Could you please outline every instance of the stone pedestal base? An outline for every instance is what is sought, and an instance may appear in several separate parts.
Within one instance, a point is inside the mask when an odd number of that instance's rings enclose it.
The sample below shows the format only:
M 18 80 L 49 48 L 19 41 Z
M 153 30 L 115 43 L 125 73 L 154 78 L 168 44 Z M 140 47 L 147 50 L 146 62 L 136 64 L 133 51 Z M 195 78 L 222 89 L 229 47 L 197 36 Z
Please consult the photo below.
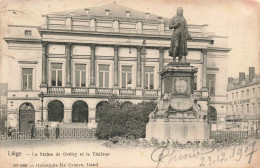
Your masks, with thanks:
M 150 139 L 154 138 L 160 140 L 166 141 L 167 139 L 170 140 L 187 141 L 204 140 L 208 140 L 210 136 L 210 127 L 208 124 L 201 121 L 191 121 L 183 122 L 180 118 L 180 121 L 174 121 L 165 122 L 164 119 L 158 119 L 154 121 L 149 121 L 147 125 L 146 126 L 146 139 Z

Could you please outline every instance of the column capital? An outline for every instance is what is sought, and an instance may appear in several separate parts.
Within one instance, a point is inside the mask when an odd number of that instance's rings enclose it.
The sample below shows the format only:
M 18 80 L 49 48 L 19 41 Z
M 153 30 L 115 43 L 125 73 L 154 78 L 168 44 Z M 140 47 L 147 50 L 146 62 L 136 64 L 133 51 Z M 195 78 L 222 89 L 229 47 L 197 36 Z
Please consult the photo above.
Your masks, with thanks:
M 46 41 L 42 42 L 42 47 L 46 47 L 48 44 L 48 42 L 44 42 Z
M 207 51 L 207 49 L 202 49 L 202 53 L 205 54 L 207 54 L 208 49 Z
M 72 43 L 70 42 L 69 42 L 65 44 L 67 48 L 71 47 Z
M 159 52 L 163 53 L 165 49 L 165 47 L 159 47 Z
M 119 47 L 119 45 L 113 45 L 115 51 L 118 51 Z
M 96 44 L 95 43 L 91 43 L 90 46 L 92 50 L 95 50 Z
M 142 46 L 136 46 L 138 52 L 141 52 L 141 49 L 144 47 Z

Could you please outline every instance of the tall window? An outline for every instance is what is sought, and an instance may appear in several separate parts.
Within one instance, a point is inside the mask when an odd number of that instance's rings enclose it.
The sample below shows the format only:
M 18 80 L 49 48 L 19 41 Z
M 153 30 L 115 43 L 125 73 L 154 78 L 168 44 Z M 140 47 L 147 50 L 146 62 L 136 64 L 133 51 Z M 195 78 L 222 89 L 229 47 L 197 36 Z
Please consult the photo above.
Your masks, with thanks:
M 76 87 L 86 87 L 86 64 L 75 64 L 75 72 L 76 70 L 75 75 L 75 79 Z
M 247 106 L 247 110 L 246 108 L 248 114 L 249 112 L 249 104 L 245 105 Z
M 99 64 L 99 87 L 104 88 L 109 88 L 109 65 Z
M 241 112 L 243 115 L 244 111 L 244 105 L 241 105 Z
M 252 113 L 255 114 L 255 109 L 256 111 L 255 104 L 255 103 L 252 103 Z
M 255 88 L 252 89 L 253 95 L 255 95 Z
M 53 63 L 51 64 L 52 72 L 51 85 L 54 86 L 62 86 L 62 63 Z
M 247 89 L 247 96 L 249 96 L 249 89 Z
M 132 66 L 122 66 L 122 88 L 131 88 L 132 84 Z
M 215 96 L 215 74 L 207 74 L 207 87 L 209 91 L 209 95 L 213 96 L 214 94 Z
M 22 71 L 22 89 L 25 90 L 32 90 L 32 73 L 33 69 L 31 68 L 23 68 Z
M 238 113 L 238 105 L 236 105 L 236 113 Z
M 241 91 L 241 97 L 242 99 L 244 95 L 244 91 Z
M 145 69 L 145 84 L 144 88 L 147 89 L 154 89 L 154 67 L 152 66 L 146 66 Z
M 234 93 L 232 93 L 232 99 L 234 99 Z
M 231 106 L 232 110 L 232 113 L 234 113 L 234 108 L 235 107 Z
M 238 92 L 236 92 L 236 99 L 238 99 Z

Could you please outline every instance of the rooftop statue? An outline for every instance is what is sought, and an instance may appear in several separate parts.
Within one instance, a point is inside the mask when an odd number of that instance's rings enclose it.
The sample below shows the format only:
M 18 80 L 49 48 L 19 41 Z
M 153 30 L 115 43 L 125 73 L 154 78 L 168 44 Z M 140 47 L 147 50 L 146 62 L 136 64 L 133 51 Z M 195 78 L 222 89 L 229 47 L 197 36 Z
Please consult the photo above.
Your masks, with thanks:
M 187 45 L 187 39 L 189 39 L 193 40 L 193 39 L 189 33 L 186 20 L 183 15 L 183 8 L 181 7 L 180 6 L 177 10 L 177 15 L 172 18 L 171 21 L 169 28 L 170 29 L 174 29 L 173 34 L 171 39 L 171 43 L 169 51 L 169 56 L 173 57 L 173 62 L 176 62 L 176 57 L 178 57 L 180 63 L 180 61 L 184 63 L 186 62 L 185 56 L 189 55 L 188 54 Z

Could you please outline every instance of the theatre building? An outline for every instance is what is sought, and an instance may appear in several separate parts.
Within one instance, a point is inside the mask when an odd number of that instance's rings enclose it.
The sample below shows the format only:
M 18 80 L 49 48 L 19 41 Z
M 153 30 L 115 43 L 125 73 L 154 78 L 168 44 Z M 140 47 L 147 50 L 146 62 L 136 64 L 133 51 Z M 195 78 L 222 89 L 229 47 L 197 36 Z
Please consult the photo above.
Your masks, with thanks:
M 17 123 L 16 128 L 25 129 L 31 124 L 40 127 L 42 123 L 54 126 L 59 122 L 61 127 L 77 127 L 86 121 L 89 127 L 95 127 L 97 115 L 96 109 L 108 100 L 111 96 L 123 102 L 132 103 L 137 103 L 147 100 L 156 100 L 160 94 L 161 83 L 158 72 L 173 59 L 168 54 L 172 32 L 169 28 L 170 19 L 138 11 L 113 3 L 104 6 L 52 13 L 43 16 L 43 22 L 39 27 L 14 25 L 9 25 L 5 40 L 8 44 L 9 59 L 8 66 L 8 114 L 13 117 L 17 115 Z M 195 41 L 188 41 L 189 54 L 186 61 L 197 68 L 198 72 L 195 77 L 195 94 L 198 99 L 210 99 L 209 103 L 213 121 L 225 122 L 226 113 L 227 59 L 228 52 L 232 49 L 227 47 L 227 37 L 217 36 L 207 31 L 207 25 L 187 25 L 190 32 Z
M 260 128 L 260 75 L 255 73 L 255 67 L 249 67 L 249 75 L 245 75 L 245 72 L 239 72 L 239 78 L 235 79 L 233 78 L 229 78 L 228 85 L 228 91 L 227 93 L 228 99 L 226 124 L 228 129 L 232 129 L 248 131 L 253 132 Z

